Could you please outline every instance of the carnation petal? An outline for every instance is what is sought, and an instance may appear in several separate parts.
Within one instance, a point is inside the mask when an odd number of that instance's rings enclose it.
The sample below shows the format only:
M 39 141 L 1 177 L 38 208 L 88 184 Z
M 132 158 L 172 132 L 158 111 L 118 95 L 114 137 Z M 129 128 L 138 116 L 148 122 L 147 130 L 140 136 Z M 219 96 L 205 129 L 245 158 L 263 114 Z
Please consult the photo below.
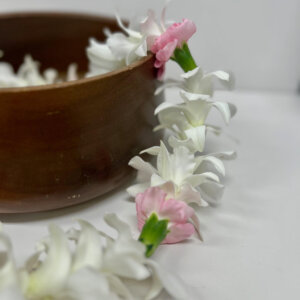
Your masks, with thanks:
M 193 225 L 189 223 L 179 224 L 177 223 L 172 225 L 168 228 L 170 231 L 167 236 L 163 242 L 163 244 L 172 244 L 180 242 L 187 239 L 188 238 L 195 233 L 195 229 Z

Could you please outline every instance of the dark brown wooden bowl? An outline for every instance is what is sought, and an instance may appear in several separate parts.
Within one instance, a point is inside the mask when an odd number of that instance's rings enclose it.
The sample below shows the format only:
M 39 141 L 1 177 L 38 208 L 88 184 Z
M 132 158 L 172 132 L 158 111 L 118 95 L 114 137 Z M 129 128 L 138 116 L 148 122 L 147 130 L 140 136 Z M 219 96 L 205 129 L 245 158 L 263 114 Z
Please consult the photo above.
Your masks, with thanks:
M 154 97 L 156 82 L 155 70 L 153 66 L 154 57 L 150 55 L 145 58 L 129 66 L 108 74 L 66 83 L 35 87 L 0 89 L 0 213 L 36 212 L 64 207 L 83 202 L 105 193 L 119 186 L 130 175 L 130 169 L 127 165 L 130 158 L 141 150 L 156 143 L 158 138 L 151 130 L 157 124 L 153 114 L 155 106 L 161 100 Z M 104 38 L 102 31 L 104 27 L 108 27 L 113 31 L 117 30 L 117 25 L 113 19 L 92 16 L 60 13 L 27 13 L 0 15 L 0 48 L 5 52 L 5 61 L 12 63 L 15 68 L 19 66 L 25 54 L 29 53 L 42 63 L 42 68 L 53 67 L 63 72 L 72 61 L 77 63 L 81 72 L 87 71 L 87 62 L 85 51 L 89 37 L 95 37 L 100 40 Z

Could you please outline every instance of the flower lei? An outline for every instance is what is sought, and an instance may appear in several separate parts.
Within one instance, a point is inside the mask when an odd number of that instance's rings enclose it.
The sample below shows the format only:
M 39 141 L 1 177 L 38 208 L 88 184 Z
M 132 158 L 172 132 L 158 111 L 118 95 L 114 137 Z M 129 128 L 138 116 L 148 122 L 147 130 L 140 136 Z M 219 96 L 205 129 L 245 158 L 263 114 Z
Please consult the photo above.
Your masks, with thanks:
M 79 220 L 80 228 L 66 231 L 55 225 L 49 225 L 49 236 L 38 243 L 34 254 L 28 259 L 23 268 L 18 269 L 15 264 L 10 240 L 0 225 L 0 243 L 5 249 L 0 258 L 0 299 L 41 299 L 45 300 L 64 299 L 78 300 L 83 299 L 155 299 L 163 290 L 175 299 L 188 299 L 187 290 L 179 279 L 164 270 L 154 261 L 149 258 L 161 243 L 173 244 L 186 239 L 195 233 L 201 238 L 199 222 L 194 204 L 203 207 L 216 202 L 222 195 L 225 186 L 220 183 L 220 177 L 225 175 L 223 160 L 235 158 L 234 151 L 204 154 L 206 135 L 210 133 L 220 134 L 221 128 L 206 123 L 207 117 L 212 108 L 216 108 L 220 113 L 227 124 L 236 112 L 235 106 L 229 103 L 213 101 L 213 79 L 216 78 L 223 82 L 229 81 L 229 75 L 222 71 L 206 73 L 197 65 L 188 47 L 188 41 L 196 31 L 195 23 L 185 19 L 168 27 L 164 23 L 165 8 L 160 23 L 156 21 L 155 14 L 150 10 L 147 16 L 139 25 L 139 30 L 124 26 L 118 16 L 117 20 L 124 33 L 112 33 L 106 30 L 107 39 L 104 44 L 92 39 L 87 50 L 90 66 L 87 76 L 93 76 L 111 71 L 147 55 L 147 50 L 155 54 L 155 66 L 158 70 L 158 77 L 162 78 L 166 64 L 170 59 L 177 63 L 184 71 L 180 80 L 166 80 L 156 91 L 156 95 L 169 88 L 178 88 L 182 102 L 178 104 L 166 102 L 159 105 L 155 111 L 160 124 L 153 130 L 166 129 L 169 134 L 166 144 L 162 140 L 159 146 L 154 146 L 141 152 L 156 158 L 156 167 L 137 156 L 131 159 L 129 165 L 138 171 L 137 183 L 127 189 L 128 193 L 135 198 L 138 228 L 141 232 L 138 241 L 132 238 L 129 226 L 114 214 L 105 215 L 105 222 L 118 232 L 118 238 L 113 238 L 84 220 Z M 146 292 L 138 295 L 135 287 L 142 282 L 147 284 Z M 31 58 L 27 58 L 27 64 L 32 64 Z M 35 73 L 36 78 L 40 77 Z

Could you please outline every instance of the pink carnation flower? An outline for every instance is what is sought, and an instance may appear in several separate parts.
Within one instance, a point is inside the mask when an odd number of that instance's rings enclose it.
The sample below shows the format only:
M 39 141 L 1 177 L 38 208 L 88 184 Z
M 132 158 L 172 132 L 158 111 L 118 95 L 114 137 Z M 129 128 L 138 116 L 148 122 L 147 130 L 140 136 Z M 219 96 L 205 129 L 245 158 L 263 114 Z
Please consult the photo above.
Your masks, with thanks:
M 155 68 L 159 68 L 163 67 L 166 62 L 171 58 L 173 54 L 175 49 L 182 46 L 185 42 L 187 42 L 196 31 L 196 27 L 194 23 L 187 19 L 183 19 L 182 23 L 175 23 L 169 27 L 168 27 L 166 31 L 156 38 L 151 50 L 155 55 L 156 53 L 156 57 Z
M 169 221 L 168 226 L 169 233 L 163 242 L 169 244 L 176 243 L 186 239 L 192 235 L 195 231 L 194 226 L 190 223 L 188 223 L 189 219 L 193 217 L 194 213 L 193 209 L 184 202 L 173 199 L 166 199 L 167 194 L 161 189 L 157 187 L 150 187 L 145 192 L 141 193 L 136 196 L 136 206 L 138 222 L 138 227 L 140 231 L 141 231 L 146 221 L 150 216 L 153 212 L 156 213 L 159 219 L 166 219 Z

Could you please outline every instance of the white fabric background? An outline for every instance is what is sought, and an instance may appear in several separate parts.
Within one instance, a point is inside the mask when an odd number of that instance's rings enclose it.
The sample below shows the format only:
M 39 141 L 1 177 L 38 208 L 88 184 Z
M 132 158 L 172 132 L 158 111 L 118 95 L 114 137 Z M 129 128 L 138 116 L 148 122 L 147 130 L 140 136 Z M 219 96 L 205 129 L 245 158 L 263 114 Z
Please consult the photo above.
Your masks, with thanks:
M 184 17 L 194 20 L 198 29 L 198 34 L 191 41 L 191 46 L 199 64 L 209 71 L 220 69 L 233 71 L 236 75 L 238 88 L 251 89 L 291 90 L 295 91 L 300 80 L 300 0 L 174 0 L 168 10 L 168 18 L 179 21 Z M 86 12 L 97 14 L 112 14 L 117 7 L 122 16 L 129 17 L 136 15 L 144 15 L 148 8 L 153 8 L 159 12 L 165 0 L 47 0 L 0 0 L 0 12 L 32 10 L 56 10 Z M 179 72 L 179 68 L 169 67 L 169 73 Z
M 299 155 L 300 137 L 298 132 L 300 127 L 300 97 L 288 93 L 236 92 L 232 94 L 222 92 L 217 94 L 217 98 L 231 100 L 238 105 L 239 112 L 225 132 L 239 139 L 238 143 L 226 134 L 218 138 L 211 136 L 208 141 L 209 148 L 226 150 L 237 149 L 239 159 L 227 163 L 226 188 L 225 194 L 219 206 L 202 209 L 199 213 L 204 243 L 194 239 L 180 244 L 161 246 L 154 257 L 164 266 L 180 276 L 193 287 L 198 296 L 193 296 L 190 300 L 267 300 L 298 299 L 300 294 L 299 280 L 300 276 L 300 187 L 299 183 L 300 173 L 300 159 Z M 104 224 L 100 218 L 106 212 L 118 212 L 122 218 L 130 222 L 135 227 L 134 204 L 129 201 L 123 187 L 116 192 L 82 205 L 53 212 L 23 215 L 1 215 L 0 219 L 5 223 L 5 229 L 12 237 L 15 247 L 15 253 L 20 264 L 32 252 L 35 241 L 46 234 L 47 223 L 56 222 L 66 228 L 73 225 L 78 218 L 84 218 L 104 230 Z M 216 122 L 220 121 L 217 115 L 212 115 Z M 169 98 L 174 98 L 176 94 L 171 93 Z

